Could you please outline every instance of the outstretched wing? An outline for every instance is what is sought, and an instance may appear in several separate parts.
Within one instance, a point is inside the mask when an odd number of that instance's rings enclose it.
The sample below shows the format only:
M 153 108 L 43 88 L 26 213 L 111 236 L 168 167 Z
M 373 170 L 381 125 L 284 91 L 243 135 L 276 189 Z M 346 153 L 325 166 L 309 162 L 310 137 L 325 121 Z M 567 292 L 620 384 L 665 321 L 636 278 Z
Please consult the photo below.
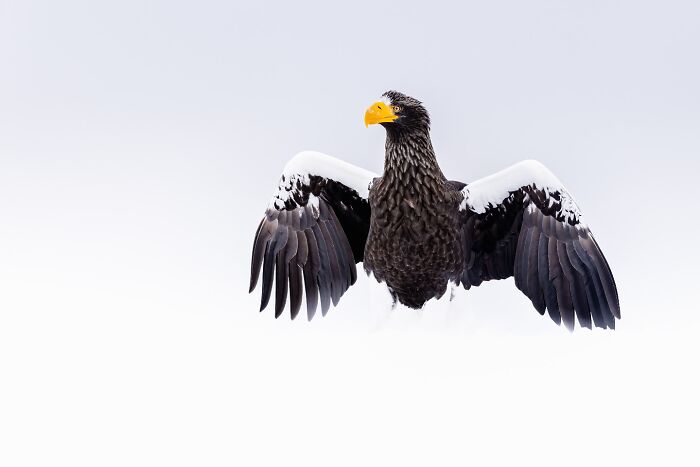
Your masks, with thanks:
M 567 328 L 573 329 L 575 315 L 582 327 L 615 328 L 615 318 L 620 319 L 620 307 L 615 282 L 606 259 L 581 215 L 576 203 L 556 177 L 538 161 L 524 161 L 505 170 L 467 185 L 452 181 L 454 187 L 461 190 L 463 199 L 460 209 L 463 213 L 463 234 L 466 248 L 465 264 L 461 279 L 464 287 L 478 286 L 484 281 L 514 277 L 516 286 L 529 298 L 541 315 L 547 310 L 551 318 L 559 324 L 563 321 Z
M 252 255 L 250 293 L 255 289 L 262 269 L 262 288 L 261 311 L 267 307 L 271 296 L 273 279 L 275 283 L 275 317 L 281 316 L 289 295 L 292 320 L 298 315 L 304 291 L 306 296 L 308 320 L 313 317 L 319 302 L 324 316 L 332 303 L 336 305 L 343 294 L 357 280 L 356 263 L 362 261 L 370 223 L 370 207 L 367 199 L 370 184 L 375 177 L 373 173 L 318 152 L 305 151 L 298 154 L 286 165 L 277 189 L 256 232 Z

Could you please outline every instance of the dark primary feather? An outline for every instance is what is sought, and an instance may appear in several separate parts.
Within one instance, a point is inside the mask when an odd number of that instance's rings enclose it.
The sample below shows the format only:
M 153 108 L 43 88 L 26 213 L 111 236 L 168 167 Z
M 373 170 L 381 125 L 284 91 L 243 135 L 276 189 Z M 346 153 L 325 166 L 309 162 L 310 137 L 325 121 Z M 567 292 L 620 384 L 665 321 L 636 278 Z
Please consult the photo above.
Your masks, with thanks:
M 574 317 L 578 318 L 579 325 L 586 328 L 597 327 L 615 329 L 615 318 L 620 319 L 620 307 L 615 283 L 608 264 L 587 226 L 580 224 L 579 220 L 557 218 L 557 205 L 561 197 L 557 193 L 548 194 L 531 186 L 515 191 L 499 205 L 493 206 L 480 214 L 468 209 L 464 211 L 463 227 L 467 254 L 461 281 L 466 289 L 486 281 L 514 276 L 515 284 L 531 301 L 541 315 L 546 311 L 555 322 L 562 323 L 569 329 L 574 329 Z M 465 184 L 452 181 L 454 189 L 461 189 Z
M 357 280 L 356 263 L 362 260 L 369 226 L 370 210 L 368 203 L 353 190 L 336 181 L 313 175 L 304 186 L 296 185 L 301 194 L 292 196 L 281 210 L 271 206 L 267 211 L 256 232 L 252 254 L 250 292 L 255 289 L 262 269 L 262 283 L 261 312 L 269 303 L 275 282 L 275 316 L 279 317 L 289 301 L 292 320 L 297 316 L 305 295 L 308 319 L 313 318 L 320 302 L 322 314 L 326 314 L 332 302 L 336 306 L 344 292 Z M 318 197 L 316 208 L 309 205 L 310 196 Z

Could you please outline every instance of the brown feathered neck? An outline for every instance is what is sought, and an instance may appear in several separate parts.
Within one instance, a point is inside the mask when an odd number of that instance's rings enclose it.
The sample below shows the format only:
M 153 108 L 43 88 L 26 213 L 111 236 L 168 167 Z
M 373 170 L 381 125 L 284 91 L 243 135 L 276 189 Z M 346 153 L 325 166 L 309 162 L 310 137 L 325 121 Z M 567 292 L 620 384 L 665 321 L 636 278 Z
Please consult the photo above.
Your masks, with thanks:
M 427 128 L 419 131 L 387 131 L 387 136 L 385 148 L 385 155 L 384 176 L 407 182 L 416 177 L 429 179 L 441 185 L 447 181 L 437 161 L 437 160 Z

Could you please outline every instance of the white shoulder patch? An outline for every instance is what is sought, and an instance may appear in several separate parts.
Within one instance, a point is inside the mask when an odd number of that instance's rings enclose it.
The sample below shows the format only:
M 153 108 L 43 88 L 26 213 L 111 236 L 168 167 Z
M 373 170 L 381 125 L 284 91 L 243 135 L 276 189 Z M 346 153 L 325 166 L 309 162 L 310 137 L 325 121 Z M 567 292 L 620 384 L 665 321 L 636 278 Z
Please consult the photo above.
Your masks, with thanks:
M 361 168 L 341 160 L 316 151 L 302 151 L 296 155 L 285 165 L 280 183 L 277 190 L 270 203 L 270 207 L 281 209 L 287 200 L 295 194 L 299 185 L 310 185 L 310 176 L 317 176 L 338 182 L 356 191 L 360 197 L 367 199 L 369 192 L 369 187 L 376 175 L 372 172 Z
M 580 220 L 581 215 L 580 210 L 571 196 L 556 176 L 540 162 L 533 160 L 525 160 L 501 171 L 468 184 L 462 191 L 463 197 L 460 210 L 469 209 L 478 213 L 483 213 L 490 207 L 494 207 L 500 204 L 514 192 L 523 187 L 532 186 L 540 190 L 544 191 L 551 206 L 556 202 L 561 203 L 557 215 L 568 220 Z M 551 195 L 556 192 L 560 195 L 559 202 Z

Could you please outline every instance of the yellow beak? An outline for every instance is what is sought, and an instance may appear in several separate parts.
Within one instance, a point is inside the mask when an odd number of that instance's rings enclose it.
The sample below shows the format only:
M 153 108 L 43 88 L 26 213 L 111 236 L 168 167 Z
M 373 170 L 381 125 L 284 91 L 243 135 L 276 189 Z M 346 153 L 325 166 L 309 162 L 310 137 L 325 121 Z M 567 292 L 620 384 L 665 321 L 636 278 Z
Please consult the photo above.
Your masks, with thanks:
M 399 117 L 395 114 L 392 106 L 389 105 L 384 102 L 379 101 L 374 103 L 366 110 L 364 118 L 365 124 L 367 128 L 371 124 L 385 123 L 392 122 Z

